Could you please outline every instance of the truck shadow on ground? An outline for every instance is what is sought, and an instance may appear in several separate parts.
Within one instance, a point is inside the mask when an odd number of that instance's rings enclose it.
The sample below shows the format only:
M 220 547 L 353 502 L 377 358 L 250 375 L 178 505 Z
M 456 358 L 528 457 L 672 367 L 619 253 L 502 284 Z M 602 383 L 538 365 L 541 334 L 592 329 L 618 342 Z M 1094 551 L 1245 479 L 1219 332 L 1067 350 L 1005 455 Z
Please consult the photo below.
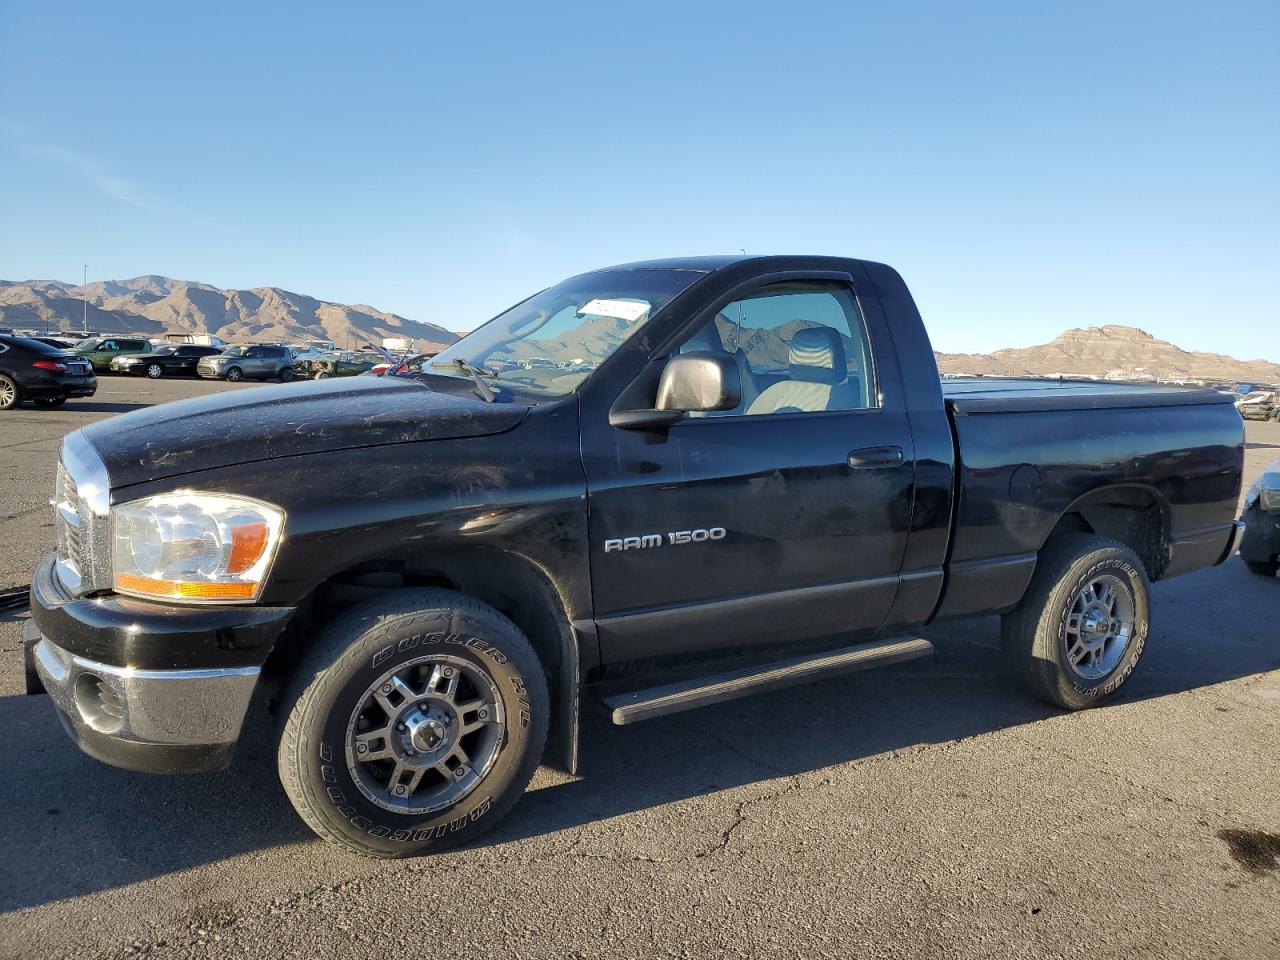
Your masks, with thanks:
M 585 705 L 582 777 L 535 789 L 494 832 L 477 842 L 485 846 L 513 843 L 747 784 L 812 771 L 896 750 L 960 739 L 1058 716 L 1059 712 L 1026 697 L 1006 680 L 998 647 L 998 623 L 991 619 L 931 630 L 938 652 L 934 658 L 694 711 L 624 728 L 612 727 L 594 698 Z M 0 751 L 6 776 L 0 786 L 0 800 L 8 814 L 0 823 L 0 910 L 8 911 L 132 884 L 249 852 L 302 843 L 318 843 L 295 816 L 276 779 L 270 720 L 259 712 L 244 736 L 232 768 L 220 774 L 162 778 L 113 769 L 82 756 L 58 730 L 46 697 L 11 696 L 0 699 L 0 723 L 6 732 Z M 1121 702 L 1156 698 L 1280 668 L 1280 647 L 1270 635 L 1270 612 L 1280 595 L 1280 582 L 1254 577 L 1236 562 L 1157 588 L 1157 625 L 1145 657 Z

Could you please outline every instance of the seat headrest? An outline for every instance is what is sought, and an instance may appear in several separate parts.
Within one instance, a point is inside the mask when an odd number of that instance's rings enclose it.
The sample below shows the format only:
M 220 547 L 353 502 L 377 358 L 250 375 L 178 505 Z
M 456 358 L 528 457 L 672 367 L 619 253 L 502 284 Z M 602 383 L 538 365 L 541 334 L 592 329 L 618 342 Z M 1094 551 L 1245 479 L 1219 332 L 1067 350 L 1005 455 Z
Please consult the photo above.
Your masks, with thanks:
M 722 353 L 726 352 L 715 321 L 715 320 L 704 324 L 680 349 L 682 353 L 693 352 L 703 352 Z
M 846 379 L 847 373 L 844 347 L 839 333 L 832 328 L 821 326 L 800 329 L 793 335 L 789 347 L 789 373 L 792 380 L 830 384 L 839 383 Z

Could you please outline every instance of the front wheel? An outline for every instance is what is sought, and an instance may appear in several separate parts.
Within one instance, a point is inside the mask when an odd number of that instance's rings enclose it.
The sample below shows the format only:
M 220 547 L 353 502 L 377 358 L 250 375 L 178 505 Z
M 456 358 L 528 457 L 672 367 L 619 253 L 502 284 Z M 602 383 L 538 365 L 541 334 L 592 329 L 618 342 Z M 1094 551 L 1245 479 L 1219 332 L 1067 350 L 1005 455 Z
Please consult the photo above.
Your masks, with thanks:
M 1053 539 L 1043 548 L 1028 590 L 1017 607 L 1002 619 L 1002 637 L 1005 654 L 1017 679 L 1033 696 L 1061 707 L 1074 710 L 1099 705 L 1113 698 L 1131 675 L 1141 657 L 1149 631 L 1149 584 L 1143 564 L 1129 546 L 1094 535 L 1072 534 Z
M 163 369 L 161 365 L 157 363 L 152 363 L 147 365 L 145 372 L 148 378 L 155 379 L 160 379 L 163 375 Z
M 298 665 L 282 703 L 277 763 L 284 788 L 299 815 L 320 837 L 358 853 L 381 857 L 400 857 L 439 851 L 471 840 L 499 822 L 522 795 L 541 758 L 550 716 L 546 683 L 538 657 L 518 627 L 492 607 L 446 590 L 405 590 L 356 606 L 328 627 Z
M 237 382 L 243 379 L 243 373 L 239 367 L 230 367 L 225 374 L 225 379 L 230 382 Z

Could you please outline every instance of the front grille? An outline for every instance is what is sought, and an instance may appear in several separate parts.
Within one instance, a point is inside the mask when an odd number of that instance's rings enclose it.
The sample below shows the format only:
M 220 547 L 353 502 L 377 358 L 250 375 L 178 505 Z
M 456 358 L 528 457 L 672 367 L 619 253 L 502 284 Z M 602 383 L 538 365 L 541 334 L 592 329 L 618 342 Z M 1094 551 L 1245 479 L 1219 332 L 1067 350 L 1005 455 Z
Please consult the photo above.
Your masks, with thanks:
M 107 488 L 106 475 L 95 452 L 77 434 L 68 437 L 57 467 L 53 502 L 56 545 L 57 569 L 65 587 L 80 595 L 110 587 L 110 574 L 107 535 L 108 520 L 105 505 L 99 501 Z M 68 442 L 74 442 L 75 450 L 68 454 Z M 90 502 L 98 502 L 97 512 Z
M 56 475 L 54 508 L 57 537 L 58 558 L 67 563 L 72 571 L 79 574 L 83 563 L 83 525 L 80 500 L 76 483 L 63 464 L 59 462 Z

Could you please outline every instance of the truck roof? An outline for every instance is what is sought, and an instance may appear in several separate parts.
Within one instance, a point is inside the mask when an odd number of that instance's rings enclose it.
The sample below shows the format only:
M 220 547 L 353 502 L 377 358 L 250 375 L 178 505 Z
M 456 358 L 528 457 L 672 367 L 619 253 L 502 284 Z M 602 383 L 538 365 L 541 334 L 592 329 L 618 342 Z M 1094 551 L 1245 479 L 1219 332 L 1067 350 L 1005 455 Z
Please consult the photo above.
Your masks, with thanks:
M 956 414 L 1003 413 L 1057 410 L 1196 405 L 1234 402 L 1235 398 L 1214 390 L 1155 384 L 1130 384 L 1084 380 L 1054 380 L 976 377 L 972 378 L 943 378 L 942 383 L 943 398 Z

